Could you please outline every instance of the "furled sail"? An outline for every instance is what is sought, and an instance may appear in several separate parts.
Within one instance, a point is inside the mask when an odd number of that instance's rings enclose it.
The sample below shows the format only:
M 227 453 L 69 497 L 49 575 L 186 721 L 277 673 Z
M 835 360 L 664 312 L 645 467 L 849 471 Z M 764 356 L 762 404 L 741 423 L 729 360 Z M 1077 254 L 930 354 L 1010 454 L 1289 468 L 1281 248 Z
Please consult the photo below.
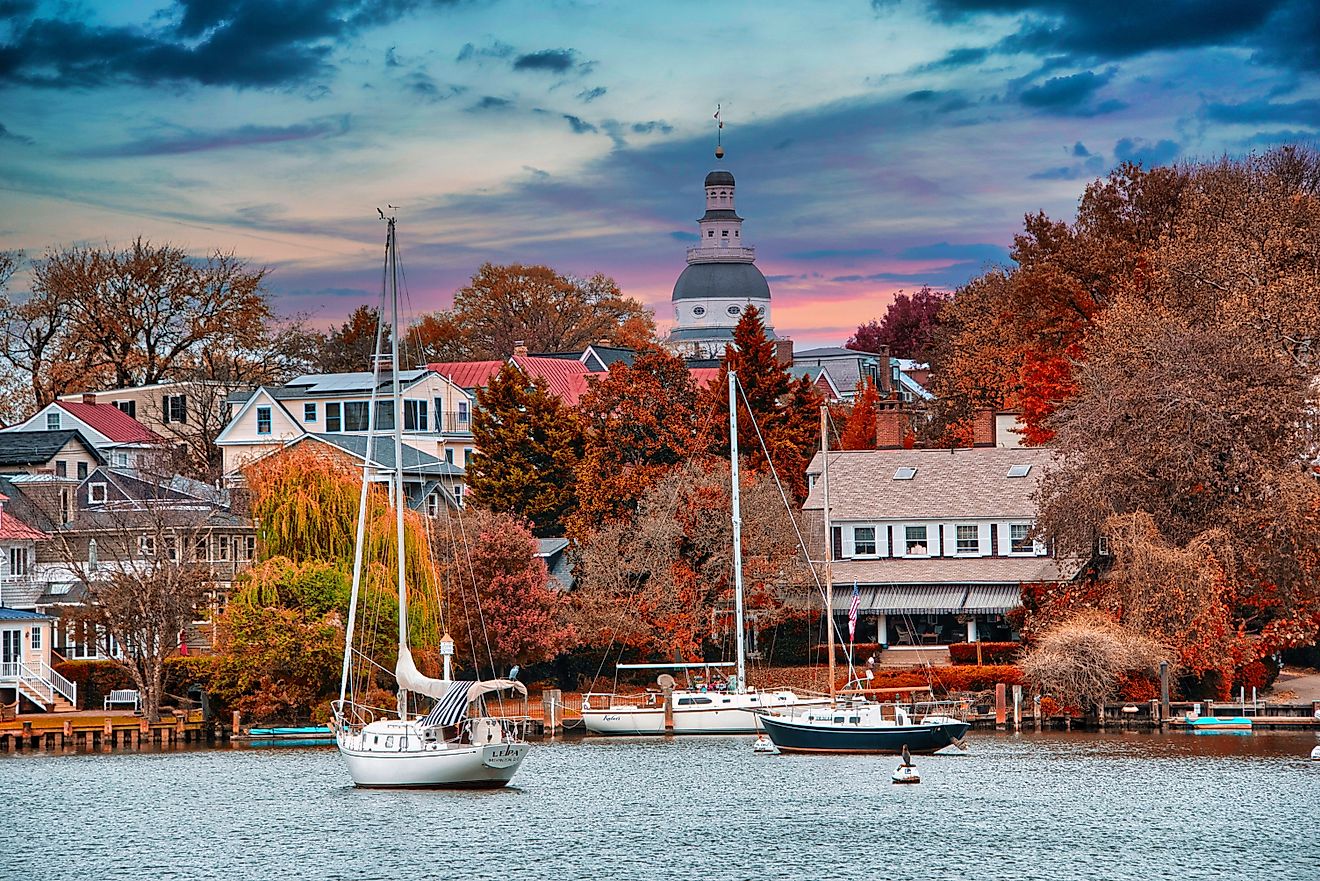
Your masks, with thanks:
M 401 644 L 395 670 L 397 682 L 401 690 L 423 694 L 436 699 L 442 699 L 449 690 L 452 683 L 426 676 L 420 672 L 416 666 L 409 648 Z

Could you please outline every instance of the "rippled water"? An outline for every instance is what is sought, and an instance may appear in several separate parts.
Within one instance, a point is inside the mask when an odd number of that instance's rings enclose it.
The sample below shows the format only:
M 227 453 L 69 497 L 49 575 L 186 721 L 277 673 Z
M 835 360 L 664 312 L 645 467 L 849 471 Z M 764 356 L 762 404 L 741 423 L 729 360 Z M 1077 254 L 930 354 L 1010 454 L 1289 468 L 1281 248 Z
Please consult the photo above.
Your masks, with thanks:
M 905 787 L 890 784 L 891 757 L 762 756 L 751 752 L 750 738 L 586 741 L 537 744 L 511 789 L 491 792 L 383 792 L 352 789 L 334 749 L 243 749 L 147 754 L 0 756 L 0 790 L 6 794 L 6 819 L 0 825 L 0 877 L 7 879 L 518 879 L 933 879 L 954 878 L 1131 879 L 1205 875 L 1238 879 L 1320 879 L 1320 763 L 1307 760 L 1315 735 L 973 735 L 968 755 L 917 757 L 923 783 Z

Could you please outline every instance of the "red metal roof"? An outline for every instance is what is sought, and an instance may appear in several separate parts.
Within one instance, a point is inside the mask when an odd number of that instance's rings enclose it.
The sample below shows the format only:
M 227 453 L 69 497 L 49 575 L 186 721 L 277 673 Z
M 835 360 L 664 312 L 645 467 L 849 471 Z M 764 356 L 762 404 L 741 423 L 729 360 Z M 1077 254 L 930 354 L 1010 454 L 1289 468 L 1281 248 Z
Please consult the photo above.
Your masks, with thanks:
M 541 380 L 547 390 L 557 395 L 567 404 L 575 406 L 588 389 L 587 376 L 592 374 L 582 362 L 550 357 L 514 355 L 511 360 L 526 375 Z
M 465 389 L 484 388 L 503 366 L 505 362 L 501 360 L 491 360 L 487 361 L 457 362 L 440 362 L 427 364 L 427 368 L 446 377 L 459 386 Z
M 715 383 L 720 378 L 721 368 L 715 367 L 700 367 L 688 369 L 694 381 L 699 388 L 707 387 Z
M 19 541 L 29 540 L 36 541 L 48 540 L 49 536 L 45 533 L 32 527 L 8 512 L 0 510 L 0 540 Z
M 79 402 L 57 401 L 59 406 L 114 443 L 164 443 L 165 439 L 122 411 L 112 404 L 91 404 Z

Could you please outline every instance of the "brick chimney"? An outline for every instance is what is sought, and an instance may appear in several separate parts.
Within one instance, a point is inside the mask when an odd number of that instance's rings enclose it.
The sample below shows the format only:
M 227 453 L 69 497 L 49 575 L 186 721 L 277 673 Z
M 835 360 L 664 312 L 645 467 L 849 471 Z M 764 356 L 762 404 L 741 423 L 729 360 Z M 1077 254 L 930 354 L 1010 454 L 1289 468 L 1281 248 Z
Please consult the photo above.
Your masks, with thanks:
M 783 338 L 779 338 L 774 341 L 775 359 L 781 366 L 788 367 L 792 366 L 794 361 L 793 354 L 793 343 L 791 339 Z
M 82 403 L 87 404 L 96 404 L 96 393 L 83 393 L 81 399 Z
M 528 354 L 528 348 L 524 340 L 517 340 L 514 345 L 513 354 L 516 357 L 526 357 Z
M 973 446 L 977 447 L 996 446 L 995 413 L 990 408 L 974 411 L 973 418 Z
M 877 410 L 876 417 L 876 449 L 901 449 L 905 447 L 905 439 L 911 432 L 911 420 L 908 412 L 905 408 L 880 406 Z

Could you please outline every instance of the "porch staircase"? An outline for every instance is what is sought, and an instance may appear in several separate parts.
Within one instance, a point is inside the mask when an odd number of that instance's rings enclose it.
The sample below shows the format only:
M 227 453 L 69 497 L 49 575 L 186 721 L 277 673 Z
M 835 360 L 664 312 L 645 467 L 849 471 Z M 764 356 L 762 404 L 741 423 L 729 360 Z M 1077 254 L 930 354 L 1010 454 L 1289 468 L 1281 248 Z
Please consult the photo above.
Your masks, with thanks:
M 29 665 L 25 663 L 4 664 L 4 678 L 12 682 L 19 693 L 47 713 L 72 712 L 77 711 L 77 685 L 55 671 L 45 662 L 35 665 Z

